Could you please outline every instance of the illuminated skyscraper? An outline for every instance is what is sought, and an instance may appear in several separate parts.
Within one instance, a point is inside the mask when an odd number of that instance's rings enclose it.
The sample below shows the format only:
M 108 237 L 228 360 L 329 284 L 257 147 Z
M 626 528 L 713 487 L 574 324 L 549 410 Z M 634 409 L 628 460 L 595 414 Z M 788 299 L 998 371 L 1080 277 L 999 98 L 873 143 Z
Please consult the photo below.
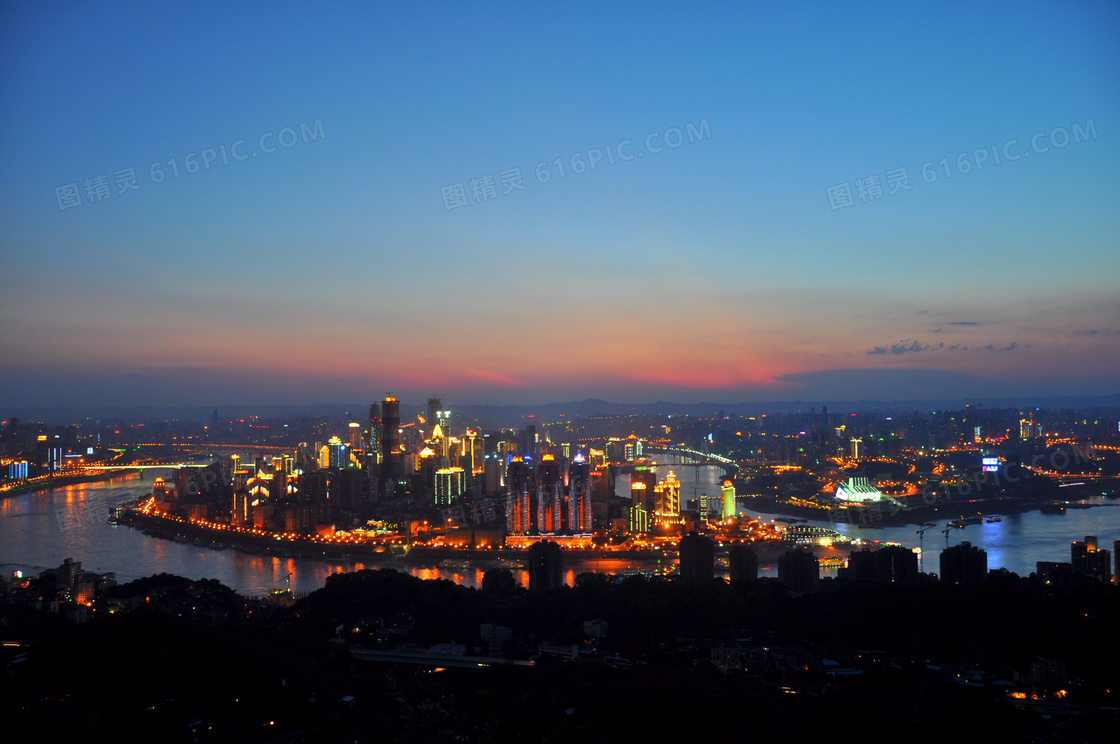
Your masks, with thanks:
M 238 527 L 252 524 L 251 504 L 253 499 L 251 498 L 247 488 L 242 488 L 234 491 L 233 505 L 231 516 L 231 522 L 233 526 Z
M 333 436 L 329 441 L 327 446 L 329 455 L 329 459 L 328 466 L 334 468 L 341 468 L 347 465 L 349 458 L 347 447 L 338 436 Z
M 537 529 L 542 534 L 554 534 L 560 532 L 562 523 L 561 504 L 563 492 L 560 477 L 560 465 L 551 454 L 545 454 L 537 468 Z
M 372 456 L 376 458 L 377 462 L 381 462 L 382 456 L 381 448 L 382 430 L 381 408 L 379 404 L 374 403 L 369 406 L 368 437 L 368 451 Z
M 436 507 L 449 506 L 455 503 L 463 493 L 465 485 L 465 478 L 464 469 L 457 467 L 439 469 L 435 473 L 435 497 L 434 502 Z
M 631 501 L 629 527 L 630 533 L 646 533 L 650 531 L 651 511 L 650 507 L 651 497 L 648 493 L 649 490 L 645 482 L 634 480 L 631 484 Z
M 721 489 L 722 503 L 722 512 L 721 517 L 725 520 L 736 516 L 735 491 L 733 483 L 729 480 L 725 480 Z
M 604 467 L 605 463 L 605 453 L 602 451 L 594 449 L 590 449 L 588 453 L 588 460 L 591 466 L 596 469 Z
M 592 531 L 592 513 L 590 467 L 585 461 L 577 461 L 570 465 L 567 504 L 568 510 L 566 524 L 567 530 L 572 533 L 588 533 Z
M 506 510 L 507 531 L 511 534 L 522 535 L 530 533 L 533 522 L 530 508 L 529 475 L 529 467 L 520 457 L 514 456 L 508 466 L 506 476 L 507 501 Z
M 674 472 L 670 471 L 664 480 L 654 488 L 654 521 L 656 526 L 660 528 L 672 528 L 683 523 L 680 512 L 680 483 L 675 476 Z
M 401 471 L 399 450 L 400 452 L 400 425 L 399 402 L 393 396 L 387 396 L 382 403 L 382 415 L 383 428 L 381 441 L 382 447 L 382 465 L 387 469 L 389 477 L 394 478 L 400 477 Z M 387 470 L 382 470 L 384 475 Z
M 362 449 L 362 436 L 361 425 L 356 422 L 351 422 L 348 427 L 349 431 L 349 447 L 352 451 Z
M 450 420 L 451 412 L 449 409 L 444 409 L 437 412 L 437 421 L 443 432 L 445 437 L 451 437 L 453 433 Z
M 647 490 L 646 493 L 652 499 L 657 483 L 657 476 L 655 471 L 648 465 L 636 465 L 631 476 L 631 482 L 641 482 L 645 484 Z M 652 501 L 649 506 L 652 512 Z

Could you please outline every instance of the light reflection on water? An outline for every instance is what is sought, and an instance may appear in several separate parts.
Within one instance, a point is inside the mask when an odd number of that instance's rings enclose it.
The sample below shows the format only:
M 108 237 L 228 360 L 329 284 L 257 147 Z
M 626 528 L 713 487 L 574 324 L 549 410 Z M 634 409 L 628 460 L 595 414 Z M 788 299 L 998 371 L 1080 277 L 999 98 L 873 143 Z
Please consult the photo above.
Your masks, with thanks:
M 197 578 L 214 578 L 246 595 L 263 595 L 273 588 L 290 588 L 310 592 L 323 586 L 327 576 L 337 572 L 389 566 L 423 579 L 445 579 L 480 589 L 485 566 L 423 566 L 395 562 L 385 563 L 281 557 L 213 549 L 151 537 L 129 527 L 109 525 L 105 520 L 108 507 L 147 494 L 154 478 L 150 470 L 145 481 L 133 476 L 11 497 L 0 501 L 0 570 L 6 573 L 19 569 L 31 575 L 59 565 L 67 556 L 81 562 L 86 570 L 115 571 L 122 582 L 162 572 Z M 1035 570 L 1036 560 L 1069 561 L 1071 541 L 1097 534 L 1103 548 L 1111 549 L 1113 540 L 1120 539 L 1120 509 L 1111 501 L 1097 497 L 1087 502 L 1106 506 L 1051 515 L 1033 512 L 1003 516 L 1000 522 L 974 524 L 949 532 L 949 545 L 966 540 L 987 550 L 989 567 L 1005 567 L 1023 576 Z M 693 492 L 715 494 L 724 476 L 718 468 L 664 466 L 659 473 L 673 467 L 682 484 L 682 499 L 692 497 Z M 619 574 L 631 571 L 664 569 L 654 564 L 615 558 L 586 561 L 566 566 L 563 580 L 570 585 L 584 571 Z M 915 526 L 862 529 L 837 524 L 836 528 L 854 537 L 919 546 Z M 944 519 L 924 535 L 921 571 L 937 573 L 939 552 L 945 547 Z M 776 576 L 776 559 L 760 560 L 760 576 Z M 513 569 L 514 580 L 527 587 L 527 571 Z M 846 547 L 818 553 L 845 557 L 852 548 Z M 628 493 L 628 478 L 620 476 L 617 491 Z M 811 526 L 832 527 L 828 521 L 810 521 Z M 835 569 L 821 571 L 823 576 L 835 575 Z

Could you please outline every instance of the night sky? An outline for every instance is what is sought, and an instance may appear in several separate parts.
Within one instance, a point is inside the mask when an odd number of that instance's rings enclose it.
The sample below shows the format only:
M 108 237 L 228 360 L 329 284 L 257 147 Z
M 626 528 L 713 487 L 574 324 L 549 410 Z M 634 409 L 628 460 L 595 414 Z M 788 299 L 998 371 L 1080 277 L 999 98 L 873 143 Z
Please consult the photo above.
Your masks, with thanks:
M 6 3 L 0 13 L 0 401 L 1 406 L 349 402 L 437 393 L 457 403 L 537 403 L 598 397 L 624 402 L 1112 394 L 1120 384 L 1120 6 L 1114 3 L 948 3 L 929 8 L 813 3 L 715 9 L 666 4 L 529 6 L 455 3 L 294 5 Z

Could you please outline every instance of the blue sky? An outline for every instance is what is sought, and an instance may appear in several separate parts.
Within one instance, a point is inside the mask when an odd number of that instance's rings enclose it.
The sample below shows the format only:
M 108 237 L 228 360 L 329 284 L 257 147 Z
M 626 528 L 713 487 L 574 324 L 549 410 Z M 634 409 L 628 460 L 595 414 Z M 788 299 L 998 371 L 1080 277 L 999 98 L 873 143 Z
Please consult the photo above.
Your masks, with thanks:
M 0 32 L 0 247 L 0 404 L 316 402 L 438 392 L 461 402 L 534 402 L 594 396 L 626 401 L 870 397 L 884 372 L 918 398 L 934 377 L 955 394 L 1104 394 L 1118 391 L 1120 239 L 1120 10 L 1115 3 L 947 4 L 934 9 L 786 4 L 744 9 L 694 9 L 662 4 L 556 6 L 433 4 L 418 8 L 282 5 L 148 7 L 59 3 L 6 5 Z M 441 189 L 462 184 L 468 205 L 448 210 Z M 499 174 L 519 167 L 524 188 L 504 195 Z M 110 197 L 91 201 L 84 182 L 103 174 Z M 859 179 L 878 178 L 883 197 L 859 200 Z M 495 197 L 473 200 L 470 181 L 495 180 Z M 56 189 L 74 183 L 82 203 L 62 209 Z M 889 193 L 887 173 L 902 169 L 911 188 Z M 115 174 L 130 167 L 138 188 L 118 193 Z M 845 184 L 853 202 L 838 209 L 828 190 Z M 595 169 L 578 171 L 595 149 L 604 154 Z M 632 159 L 607 161 L 624 139 Z

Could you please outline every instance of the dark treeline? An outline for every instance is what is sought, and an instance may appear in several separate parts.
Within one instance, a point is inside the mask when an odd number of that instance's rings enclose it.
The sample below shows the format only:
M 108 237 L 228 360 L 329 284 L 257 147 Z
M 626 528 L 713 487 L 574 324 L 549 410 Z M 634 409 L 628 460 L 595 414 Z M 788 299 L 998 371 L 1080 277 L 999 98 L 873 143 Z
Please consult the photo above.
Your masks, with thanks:
M 0 603 L 0 635 L 31 641 L 20 663 L 8 652 L 0 696 L 4 721 L 44 740 L 95 733 L 124 741 L 680 741 L 683 735 L 764 740 L 847 731 L 854 736 L 890 736 L 903 741 L 985 740 L 990 741 L 1112 741 L 1117 733 L 1115 702 L 1120 649 L 1112 637 L 1120 617 L 1120 589 L 1090 581 L 1056 591 L 1030 579 L 995 572 L 986 585 L 960 586 L 825 582 L 821 591 L 796 597 L 774 580 L 734 583 L 579 575 L 576 585 L 546 592 L 473 590 L 444 581 L 424 581 L 388 569 L 333 575 L 324 588 L 289 607 L 246 601 L 218 583 L 161 575 L 116 587 L 108 601 L 118 608 L 131 597 L 134 609 L 100 612 L 79 626 L 24 606 Z M 1002 675 L 1025 669 L 1039 657 L 1059 660 L 1068 671 L 1070 694 L 1078 694 L 1089 712 L 1057 722 L 1014 708 L 989 688 L 967 689 L 929 667 L 984 668 Z M 484 622 L 504 626 L 512 632 L 501 653 L 512 658 L 536 656 L 538 642 L 577 644 L 583 657 L 575 663 L 542 656 L 534 666 L 433 670 L 356 660 L 350 648 L 419 648 L 455 641 L 469 654 L 487 654 L 479 629 Z M 736 644 L 805 651 L 805 658 L 853 657 L 868 648 L 885 663 L 855 678 L 840 680 L 805 669 L 721 673 L 710 662 L 710 647 Z M 583 633 L 585 620 L 605 620 L 610 630 L 594 648 Z M 602 662 L 606 655 L 623 657 L 633 665 L 618 669 Z

